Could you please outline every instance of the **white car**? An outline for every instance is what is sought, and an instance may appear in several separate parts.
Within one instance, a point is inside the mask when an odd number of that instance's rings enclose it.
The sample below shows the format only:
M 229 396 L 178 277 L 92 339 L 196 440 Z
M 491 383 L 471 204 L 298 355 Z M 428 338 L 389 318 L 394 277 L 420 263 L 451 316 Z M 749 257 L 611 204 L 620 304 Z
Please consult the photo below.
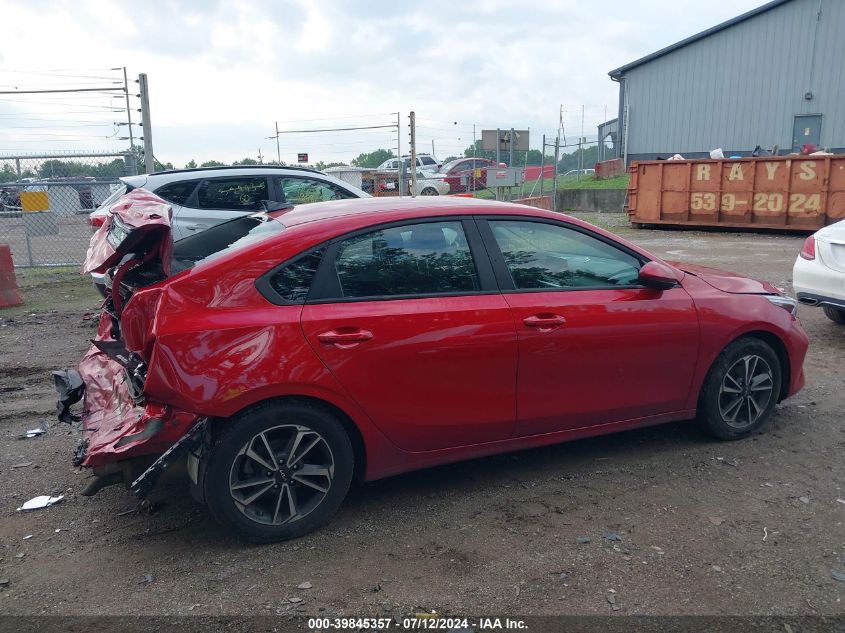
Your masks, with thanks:
M 449 183 L 443 179 L 441 175 L 437 175 L 427 172 L 417 172 L 416 188 L 411 193 L 414 195 L 430 196 L 439 195 L 445 195 L 449 193 L 450 189 Z M 409 191 L 411 187 L 409 175 Z
M 219 223 L 264 209 L 264 203 L 287 204 L 295 205 L 329 200 L 370 197 L 367 193 L 348 183 L 313 169 L 290 166 L 258 165 L 171 170 L 144 175 L 120 177 L 121 184 L 96 210 L 89 214 L 89 224 L 94 228 L 101 226 L 113 206 L 126 192 L 142 187 L 164 199 L 171 205 L 173 212 L 171 227 L 174 241 L 196 234 Z M 103 275 L 91 274 L 96 288 L 103 294 Z
M 806 239 L 793 268 L 793 286 L 799 302 L 806 305 L 822 307 L 826 316 L 838 324 L 845 324 L 845 220 L 821 229 Z
M 416 161 L 417 169 L 426 172 L 437 172 L 442 166 L 442 162 L 435 157 L 429 154 L 416 154 Z M 399 159 L 392 158 L 385 161 L 376 168 L 378 171 L 387 171 L 398 170 L 399 166 Z M 407 155 L 402 157 L 407 169 L 410 169 L 410 156 Z

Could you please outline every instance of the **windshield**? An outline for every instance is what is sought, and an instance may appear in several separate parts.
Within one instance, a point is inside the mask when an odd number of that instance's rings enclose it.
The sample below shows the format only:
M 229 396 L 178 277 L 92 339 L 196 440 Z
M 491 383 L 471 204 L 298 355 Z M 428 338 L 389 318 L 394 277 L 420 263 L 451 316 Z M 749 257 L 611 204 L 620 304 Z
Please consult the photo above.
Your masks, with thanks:
M 218 224 L 200 233 L 175 242 L 173 246 L 173 271 L 178 272 L 265 239 L 284 230 L 284 225 L 266 213 L 260 212 Z

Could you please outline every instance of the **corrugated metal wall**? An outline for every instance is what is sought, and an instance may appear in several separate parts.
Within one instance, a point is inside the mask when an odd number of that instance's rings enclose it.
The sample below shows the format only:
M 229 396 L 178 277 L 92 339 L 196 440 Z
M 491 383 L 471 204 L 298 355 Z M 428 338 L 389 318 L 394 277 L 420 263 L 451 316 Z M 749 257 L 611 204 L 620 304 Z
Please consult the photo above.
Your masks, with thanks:
M 845 34 L 845 0 L 794 0 L 626 72 L 629 127 L 627 137 L 629 161 L 674 153 L 689 154 L 722 147 L 726 153 L 751 151 L 758 144 L 765 148 L 777 145 L 783 150 L 791 151 L 794 116 L 800 114 L 822 114 L 821 146 L 845 149 L 845 54 L 842 47 Z M 810 90 L 815 97 L 805 101 L 804 94 Z M 817 25 L 817 13 L 821 4 L 822 16 Z

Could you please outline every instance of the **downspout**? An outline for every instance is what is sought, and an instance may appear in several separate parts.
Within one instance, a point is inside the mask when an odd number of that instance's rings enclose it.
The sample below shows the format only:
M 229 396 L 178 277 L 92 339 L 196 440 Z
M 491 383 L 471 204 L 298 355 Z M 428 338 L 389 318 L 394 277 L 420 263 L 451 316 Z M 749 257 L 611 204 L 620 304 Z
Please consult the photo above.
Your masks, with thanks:
M 812 47 L 809 73 L 808 74 L 808 80 L 809 84 L 805 93 L 805 100 L 810 101 L 815 96 L 814 92 L 817 52 L 818 39 L 822 14 L 822 10 L 823 0 L 819 0 L 816 18 Z M 807 95 L 810 95 L 810 99 L 806 99 Z

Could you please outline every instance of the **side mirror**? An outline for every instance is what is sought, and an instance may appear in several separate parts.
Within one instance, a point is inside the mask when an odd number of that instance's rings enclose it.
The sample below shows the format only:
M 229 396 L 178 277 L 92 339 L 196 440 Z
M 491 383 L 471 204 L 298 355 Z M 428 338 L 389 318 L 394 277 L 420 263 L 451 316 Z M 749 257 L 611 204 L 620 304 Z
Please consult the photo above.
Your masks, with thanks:
M 640 270 L 638 279 L 641 284 L 649 288 L 660 290 L 665 290 L 673 287 L 680 281 L 680 275 L 673 269 L 665 264 L 655 261 L 649 261 Z

